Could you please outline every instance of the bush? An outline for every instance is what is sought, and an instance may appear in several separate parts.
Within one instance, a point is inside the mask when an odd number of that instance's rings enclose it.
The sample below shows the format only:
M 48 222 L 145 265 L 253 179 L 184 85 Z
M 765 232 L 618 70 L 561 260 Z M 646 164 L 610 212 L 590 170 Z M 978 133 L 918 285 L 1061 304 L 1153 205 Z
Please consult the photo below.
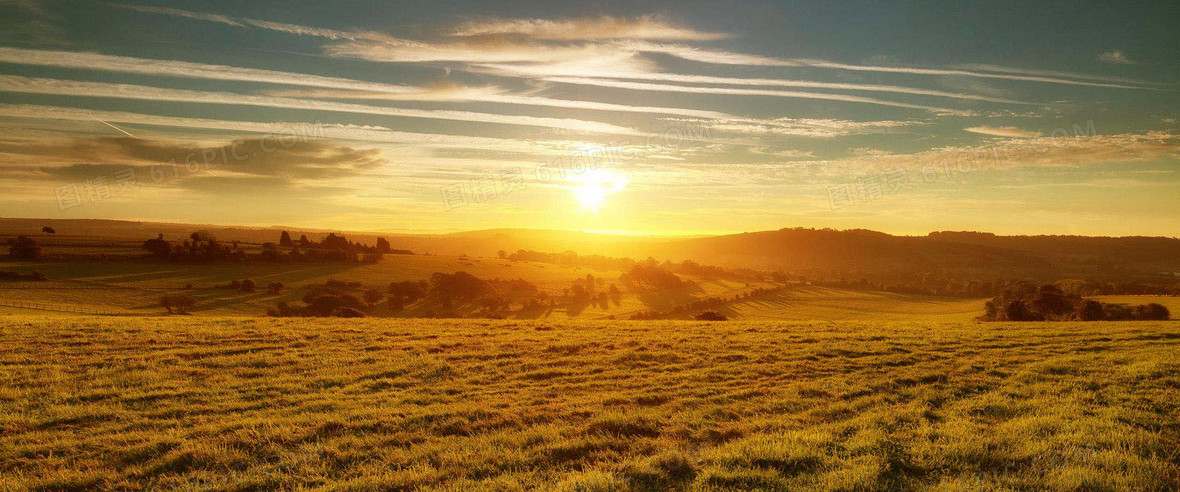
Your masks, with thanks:
M 701 313 L 694 316 L 694 319 L 700 321 L 726 321 L 729 319 L 724 315 L 714 311 L 706 311 Z
M 1123 305 L 1115 304 L 1106 304 L 1103 306 L 1104 314 L 1104 319 L 1112 321 L 1121 321 L 1133 319 L 1133 314 L 1130 308 Z
M 23 260 L 35 260 L 40 256 L 41 250 L 40 246 L 33 240 L 24 236 L 20 236 L 10 241 L 10 249 L 9 253 L 13 258 Z
M 178 314 L 187 314 L 187 311 L 197 304 L 197 299 L 191 296 L 180 294 L 172 294 L 161 297 L 160 301 L 160 305 L 165 308 L 169 313 L 173 313 L 174 308 Z
M 357 309 L 348 307 L 342 307 L 334 310 L 331 314 L 333 317 L 344 318 L 364 318 L 366 317 L 365 313 Z
M 364 305 L 361 299 L 349 294 L 322 294 L 306 300 L 308 314 L 315 316 L 332 316 L 334 312 L 343 308 L 359 309 Z
M 1105 317 L 1102 304 L 1096 301 L 1090 300 L 1082 300 L 1075 308 L 1076 318 L 1081 321 L 1096 321 L 1103 320 Z
M 371 305 L 376 304 L 382 300 L 386 296 L 382 292 L 376 289 L 368 289 L 363 295 L 365 302 Z
M 271 295 L 278 295 L 282 294 L 282 292 L 285 286 L 282 282 L 274 282 L 267 285 L 267 293 Z
M 1038 321 L 1042 318 L 1030 310 L 1029 310 L 1025 302 L 1021 300 L 1012 300 L 1005 305 L 999 321 Z
M 1148 304 L 1135 306 L 1132 310 L 1133 317 L 1137 320 L 1166 320 L 1170 319 L 1170 312 L 1165 306 L 1155 303 L 1150 303 Z
M 246 292 L 254 292 L 256 289 L 256 283 L 251 279 L 243 279 L 239 284 L 239 290 Z

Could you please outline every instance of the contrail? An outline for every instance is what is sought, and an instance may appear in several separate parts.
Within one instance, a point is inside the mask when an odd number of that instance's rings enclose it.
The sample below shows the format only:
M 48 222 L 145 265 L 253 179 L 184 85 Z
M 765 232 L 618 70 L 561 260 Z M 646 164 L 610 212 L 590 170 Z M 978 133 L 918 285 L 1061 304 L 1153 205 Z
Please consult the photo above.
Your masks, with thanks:
M 92 118 L 124 134 L 133 138 L 139 138 L 134 135 L 122 129 L 95 116 L 90 112 L 88 110 L 87 114 Z

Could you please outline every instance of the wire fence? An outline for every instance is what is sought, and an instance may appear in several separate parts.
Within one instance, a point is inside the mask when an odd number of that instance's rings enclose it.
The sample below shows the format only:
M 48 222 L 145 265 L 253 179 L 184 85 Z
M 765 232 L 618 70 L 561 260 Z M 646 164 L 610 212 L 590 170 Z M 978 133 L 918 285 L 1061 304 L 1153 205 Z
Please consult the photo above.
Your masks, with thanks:
M 22 301 L 0 300 L 0 306 L 24 309 L 59 312 L 103 316 L 119 316 L 126 315 L 126 313 L 118 313 L 97 308 L 81 306 L 56 305 L 30 301 Z

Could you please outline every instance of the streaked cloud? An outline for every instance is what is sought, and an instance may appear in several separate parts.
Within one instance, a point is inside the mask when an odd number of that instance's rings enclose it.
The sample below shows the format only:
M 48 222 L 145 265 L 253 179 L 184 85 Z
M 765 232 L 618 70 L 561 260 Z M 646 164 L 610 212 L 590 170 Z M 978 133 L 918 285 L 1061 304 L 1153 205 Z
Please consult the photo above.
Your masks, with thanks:
M 516 35 L 534 39 L 557 40 L 640 39 L 709 41 L 733 37 L 729 34 L 704 32 L 673 25 L 666 21 L 650 15 L 630 19 L 619 17 L 604 16 L 562 20 L 534 19 L 497 19 L 460 23 L 450 34 L 460 37 Z
M 406 86 L 308 74 L 169 60 L 150 59 L 83 52 L 13 48 L 0 46 L 0 62 L 16 64 L 43 66 L 195 79 L 252 82 L 298 86 L 398 93 L 403 92 L 414 92 L 416 88 Z
M 807 99 L 825 100 L 915 109 L 950 114 L 960 113 L 961 111 L 945 108 L 883 100 L 872 98 L 840 94 L 777 90 L 709 87 L 646 83 L 599 79 L 588 77 L 545 77 L 545 81 L 571 84 L 596 86 L 645 91 L 674 92 L 702 94 L 761 96 Z
M 212 92 L 162 88 L 138 85 L 74 81 L 14 76 L 0 76 L 0 91 L 39 94 L 47 94 L 197 103 L 268 107 L 390 116 L 543 127 L 567 130 L 625 135 L 640 135 L 637 131 L 611 124 L 567 118 L 555 118 L 444 110 L 424 110 L 332 102 L 319 100 L 250 95 L 222 92 Z
M 1040 132 L 1030 130 L 1026 130 L 1010 126 L 975 126 L 973 127 L 964 128 L 964 131 L 991 136 L 1013 138 L 1031 138 L 1041 136 Z

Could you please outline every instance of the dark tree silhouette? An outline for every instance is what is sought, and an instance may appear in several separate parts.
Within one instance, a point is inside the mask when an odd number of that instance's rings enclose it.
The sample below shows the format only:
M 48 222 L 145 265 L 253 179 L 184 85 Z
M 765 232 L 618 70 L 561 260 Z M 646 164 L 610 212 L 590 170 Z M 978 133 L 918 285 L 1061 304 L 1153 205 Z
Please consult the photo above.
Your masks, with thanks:
M 294 243 L 288 231 L 283 230 L 281 233 L 279 245 L 285 247 L 293 247 Z
M 23 260 L 35 260 L 40 256 L 41 250 L 40 246 L 33 240 L 24 236 L 20 236 L 10 241 L 10 248 L 9 253 L 13 258 Z
M 384 238 L 378 237 L 376 241 L 376 248 L 378 252 L 383 253 L 390 253 L 391 249 L 390 243 Z
M 159 234 L 156 239 L 149 239 L 142 244 L 141 248 L 148 252 L 153 256 L 161 258 L 166 258 L 171 254 L 172 250 L 171 243 L 165 240 L 163 234 Z
M 1168 320 L 1170 317 L 1170 312 L 1165 306 L 1155 303 L 1148 303 L 1150 304 L 1135 306 L 1133 309 L 1133 315 L 1136 320 Z
M 165 308 L 169 313 L 173 313 L 174 308 L 178 314 L 187 314 L 187 311 L 197 304 L 197 299 L 191 296 L 180 294 L 172 294 L 161 297 L 160 301 L 160 305 Z
M 722 314 L 718 313 L 714 311 L 706 311 L 701 313 L 694 316 L 694 319 L 700 321 L 726 321 L 729 319 Z
M 48 234 L 55 234 L 55 230 L 51 227 L 47 226 L 45 226 L 41 228 L 41 232 Z

